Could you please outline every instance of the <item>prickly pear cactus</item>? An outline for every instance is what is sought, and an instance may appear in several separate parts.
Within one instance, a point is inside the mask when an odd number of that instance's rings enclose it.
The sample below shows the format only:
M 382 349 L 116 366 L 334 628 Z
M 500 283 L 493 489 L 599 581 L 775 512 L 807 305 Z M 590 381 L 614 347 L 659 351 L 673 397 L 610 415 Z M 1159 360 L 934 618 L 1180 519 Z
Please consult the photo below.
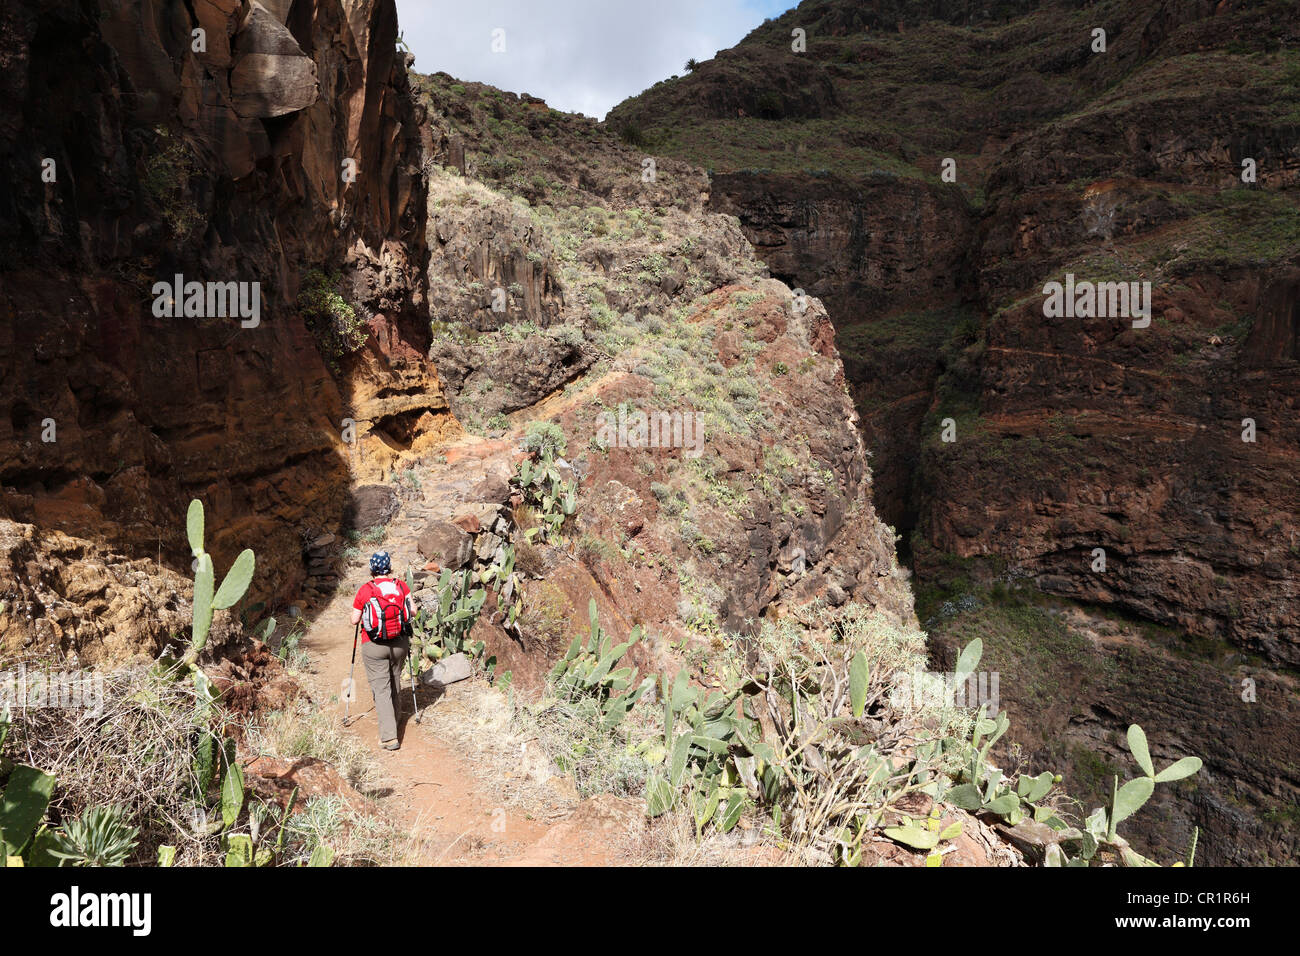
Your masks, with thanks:
M 206 646 L 215 611 L 229 608 L 241 600 L 250 585 L 255 569 L 255 556 L 249 548 L 241 552 L 227 573 L 219 588 L 215 588 L 215 573 L 212 558 L 204 549 L 205 516 L 202 503 L 196 498 L 190 504 L 187 516 L 187 536 L 195 561 L 194 603 L 191 642 L 183 663 L 192 668 Z

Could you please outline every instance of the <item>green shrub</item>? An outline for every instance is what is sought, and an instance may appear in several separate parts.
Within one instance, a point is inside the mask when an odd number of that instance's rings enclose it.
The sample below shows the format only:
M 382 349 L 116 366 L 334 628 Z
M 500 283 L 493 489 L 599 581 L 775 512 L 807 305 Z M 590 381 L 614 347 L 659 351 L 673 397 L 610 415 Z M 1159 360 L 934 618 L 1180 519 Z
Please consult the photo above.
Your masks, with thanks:
M 526 428 L 523 445 L 525 451 L 543 458 L 562 457 L 568 451 L 563 429 L 555 422 L 530 422 Z
M 553 538 L 559 534 L 566 522 L 577 510 L 577 480 L 564 480 L 554 457 L 556 453 L 555 440 L 563 442 L 563 435 L 556 425 L 550 425 L 554 432 L 530 431 L 530 438 L 536 438 L 537 459 L 526 459 L 520 462 L 513 482 L 523 499 L 524 504 L 533 510 L 539 521 L 538 527 L 526 529 L 524 533 L 529 543 L 539 534 L 545 539 Z
M 364 319 L 358 316 L 355 309 L 347 303 L 337 289 L 342 279 L 338 272 L 327 275 L 319 269 L 310 269 L 305 276 L 298 296 L 297 303 L 326 360 L 337 371 L 340 358 L 361 348 L 369 338 L 369 330 Z
M 649 138 L 643 126 L 635 121 L 627 121 L 619 128 L 618 135 L 623 142 L 631 146 L 639 148 L 649 148 L 650 144 Z
M 879 834 L 914 849 L 931 851 L 927 865 L 942 865 L 939 843 L 956 838 L 961 826 L 940 829 L 937 817 L 917 823 L 897 808 L 909 793 L 1013 825 L 1029 819 L 1058 832 L 1042 863 L 1083 867 L 1093 862 L 1152 865 L 1116 833 L 1116 826 L 1143 806 L 1158 783 L 1184 779 L 1200 770 L 1200 759 L 1186 756 L 1157 773 L 1140 726 L 1128 728 L 1129 747 L 1143 775 L 1121 785 L 1116 777 L 1108 807 L 1095 809 L 1082 827 L 1070 827 L 1056 813 L 1047 797 L 1060 778 L 1050 773 L 1008 779 L 988 761 L 992 748 L 1009 727 L 1006 712 L 993 716 L 955 706 L 948 692 L 963 685 L 979 665 L 983 644 L 977 639 L 961 650 L 953 677 L 926 673 L 925 634 L 863 605 L 811 610 L 809 619 L 770 621 L 739 651 L 727 650 L 714 665 L 723 678 L 719 691 L 695 687 L 686 669 L 659 680 L 662 720 L 657 727 L 635 705 L 652 679 L 636 684 L 636 670 L 616 666 L 641 635 L 638 628 L 625 643 L 609 647 L 591 602 L 592 637 L 585 650 L 579 637 L 551 673 L 552 694 L 540 712 L 563 710 L 565 752 L 556 761 L 584 779 L 584 794 L 613 776 L 610 769 L 624 758 L 644 761 L 647 814 L 654 818 L 676 810 L 689 815 L 698 839 L 709 827 L 725 833 L 747 814 L 767 815 L 767 827 L 789 848 L 826 862 L 861 864 L 864 844 Z M 898 699 L 902 679 L 933 681 L 940 694 Z
M 206 223 L 205 218 L 190 197 L 190 180 L 198 172 L 198 167 L 185 140 L 162 126 L 154 129 L 158 139 L 157 149 L 146 161 L 142 184 L 148 197 L 157 208 L 173 237 L 183 242 L 198 232 Z

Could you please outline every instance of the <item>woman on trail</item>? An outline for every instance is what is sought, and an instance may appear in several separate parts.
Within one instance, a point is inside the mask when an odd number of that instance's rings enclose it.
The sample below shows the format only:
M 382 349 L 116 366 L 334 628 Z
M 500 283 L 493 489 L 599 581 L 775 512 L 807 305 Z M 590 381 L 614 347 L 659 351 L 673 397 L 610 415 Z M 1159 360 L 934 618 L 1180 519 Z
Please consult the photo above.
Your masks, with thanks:
M 400 713 L 399 695 L 403 668 L 409 653 L 410 623 L 412 612 L 409 589 L 405 582 L 391 576 L 391 561 L 387 552 L 377 552 L 370 559 L 371 579 L 360 587 L 354 599 L 351 623 L 360 624 L 364 670 L 374 699 L 381 745 L 385 750 L 399 750 L 397 718 Z

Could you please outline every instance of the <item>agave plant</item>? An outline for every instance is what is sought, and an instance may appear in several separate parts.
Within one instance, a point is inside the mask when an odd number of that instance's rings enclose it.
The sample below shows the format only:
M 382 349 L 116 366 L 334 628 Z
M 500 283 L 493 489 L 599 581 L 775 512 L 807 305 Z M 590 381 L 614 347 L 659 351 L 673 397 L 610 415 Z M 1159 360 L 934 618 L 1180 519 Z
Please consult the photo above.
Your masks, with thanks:
M 139 831 L 125 822 L 125 810 L 113 805 L 92 807 L 51 834 L 48 849 L 49 855 L 64 865 L 76 867 L 113 867 L 123 865 L 136 846 Z

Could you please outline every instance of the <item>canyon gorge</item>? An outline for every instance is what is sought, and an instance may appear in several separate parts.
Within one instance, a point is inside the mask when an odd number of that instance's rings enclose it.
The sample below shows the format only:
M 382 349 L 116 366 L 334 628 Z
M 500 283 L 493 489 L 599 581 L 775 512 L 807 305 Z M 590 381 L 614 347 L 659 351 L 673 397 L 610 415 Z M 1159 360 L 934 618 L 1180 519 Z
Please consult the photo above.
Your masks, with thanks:
M 926 638 L 931 668 L 951 672 L 962 648 L 979 637 L 1012 726 L 993 758 L 1007 774 L 1054 772 L 1087 809 L 1104 802 L 1130 756 L 1125 727 L 1145 726 L 1157 762 L 1200 754 L 1201 774 L 1164 789 L 1128 824 L 1144 854 L 1173 860 L 1200 830 L 1198 860 L 1211 864 L 1294 863 L 1300 848 L 1297 673 L 1300 668 L 1300 12 L 1284 0 L 994 0 L 806 0 L 715 57 L 622 103 L 602 122 L 554 110 L 537 97 L 452 77 L 403 50 L 394 0 L 15 0 L 0 20 L 0 651 L 89 667 L 156 658 L 187 631 L 193 597 L 185 505 L 202 498 L 218 567 L 253 546 L 259 567 L 249 598 L 314 619 L 353 578 L 366 543 L 384 541 L 426 579 L 445 568 L 481 568 L 519 529 L 518 446 L 537 422 L 558 424 L 578 491 L 568 544 L 519 538 L 530 615 L 519 631 L 486 614 L 472 632 L 523 694 L 544 695 L 548 673 L 594 610 L 610 631 L 655 634 L 628 653 L 647 673 L 687 667 L 701 687 L 726 686 L 720 651 L 807 614 L 857 607 Z M 610 446 L 599 426 L 618 410 L 644 405 L 702 416 L 703 456 Z M 1047 317 L 1043 287 L 1066 278 L 1151 284 L 1151 324 L 1138 328 L 1124 316 Z M 174 277 L 259 284 L 260 321 L 157 314 L 151 288 Z M 238 654 L 248 640 L 237 612 L 217 612 L 211 654 Z

